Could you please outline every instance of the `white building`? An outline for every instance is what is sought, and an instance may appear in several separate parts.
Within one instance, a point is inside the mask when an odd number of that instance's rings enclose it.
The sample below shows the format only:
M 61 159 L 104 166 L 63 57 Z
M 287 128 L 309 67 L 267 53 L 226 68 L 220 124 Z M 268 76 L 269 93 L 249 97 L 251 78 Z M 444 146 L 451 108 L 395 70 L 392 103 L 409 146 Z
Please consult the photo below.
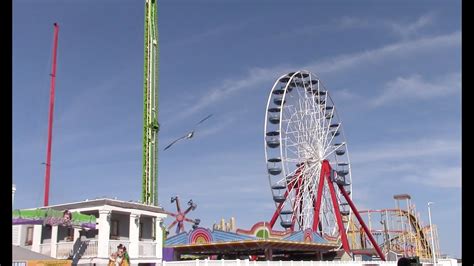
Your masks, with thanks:
M 105 198 L 72 203 L 49 206 L 47 207 L 61 211 L 66 210 L 97 216 L 97 225 L 95 230 L 76 229 L 61 226 L 29 225 L 13 225 L 12 238 L 13 245 L 21 246 L 58 259 L 72 259 L 74 264 L 107 265 L 110 254 L 114 252 L 119 244 L 125 245 L 129 254 L 131 265 L 160 263 L 162 259 L 163 233 L 160 225 L 165 216 L 162 207 L 150 206 L 134 202 L 129 202 Z M 153 231 L 156 231 L 156 239 L 153 238 Z M 152 219 L 156 219 L 155 226 Z

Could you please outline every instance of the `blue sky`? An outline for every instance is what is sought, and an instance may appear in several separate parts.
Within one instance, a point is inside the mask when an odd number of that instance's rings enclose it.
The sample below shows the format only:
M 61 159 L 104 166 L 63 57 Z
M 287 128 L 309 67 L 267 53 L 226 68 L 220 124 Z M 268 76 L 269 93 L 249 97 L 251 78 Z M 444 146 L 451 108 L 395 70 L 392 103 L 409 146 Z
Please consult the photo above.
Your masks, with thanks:
M 409 193 L 424 223 L 428 223 L 427 202 L 433 200 L 432 217 L 438 228 L 442 252 L 459 258 L 461 253 L 461 50 L 460 1 L 326 1 L 175 1 L 159 1 L 160 74 L 159 89 L 160 149 L 189 130 L 193 124 L 210 113 L 214 114 L 196 133 L 193 139 L 180 143 L 159 155 L 159 202 L 165 209 L 174 210 L 169 200 L 172 195 L 179 195 L 184 203 L 191 197 L 199 206 L 190 216 L 200 218 L 203 226 L 210 226 L 221 218 L 236 217 L 238 228 L 248 228 L 256 222 L 270 219 L 274 209 L 267 177 L 263 146 L 263 127 L 267 97 L 275 79 L 287 72 L 306 69 L 318 75 L 331 94 L 343 123 L 352 164 L 353 198 L 360 209 L 395 208 L 393 194 Z M 141 189 L 141 161 L 143 82 L 143 23 L 144 1 L 98 1 L 14 0 L 13 6 L 13 181 L 16 185 L 15 208 L 37 207 L 42 204 L 47 132 L 51 54 L 54 22 L 60 25 L 52 162 L 50 204 L 70 202 L 103 196 L 116 197 L 123 200 L 139 200 Z

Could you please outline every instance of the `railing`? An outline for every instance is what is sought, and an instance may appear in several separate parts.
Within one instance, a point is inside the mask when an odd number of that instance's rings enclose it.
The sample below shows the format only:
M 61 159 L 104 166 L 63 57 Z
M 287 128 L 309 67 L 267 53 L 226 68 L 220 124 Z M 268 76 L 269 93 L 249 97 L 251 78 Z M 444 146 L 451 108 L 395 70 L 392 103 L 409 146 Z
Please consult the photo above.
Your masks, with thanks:
M 97 257 L 98 251 L 98 240 L 94 239 L 93 240 L 89 240 L 81 241 L 84 243 L 82 243 L 85 247 L 84 253 L 82 254 L 81 258 L 86 258 Z
M 139 242 L 139 256 L 140 258 L 147 257 L 155 257 L 156 255 L 156 243 L 154 242 L 148 242 L 143 241 Z
M 41 254 L 50 256 L 51 254 L 51 244 L 49 243 L 43 243 L 45 244 L 40 244 L 40 252 L 38 253 L 42 253 Z
M 55 245 L 57 245 L 56 259 L 67 259 L 73 256 L 78 256 L 81 258 L 88 258 L 97 257 L 98 253 L 98 239 L 86 239 L 88 240 L 80 241 L 77 246 L 76 242 L 59 242 Z M 156 242 L 148 241 L 139 241 L 139 258 L 152 258 L 156 256 Z M 130 241 L 116 240 L 109 240 L 109 255 L 117 251 L 117 245 L 122 244 L 129 250 Z M 40 253 L 46 255 L 51 256 L 51 243 L 40 244 Z
M 90 240 L 79 241 L 76 245 L 76 242 L 61 242 L 57 243 L 57 253 L 56 258 L 61 259 L 67 259 L 72 257 L 79 256 L 79 258 L 86 258 L 97 257 L 98 241 L 94 239 Z
M 188 261 L 164 261 L 160 264 L 163 266 L 326 266 L 333 265 L 356 266 L 373 266 L 377 265 L 390 266 L 397 266 L 397 261 L 260 261 L 238 260 L 192 260 Z M 438 261 L 437 265 L 442 266 L 447 266 L 451 264 L 447 262 Z M 421 265 L 427 266 L 432 265 L 432 263 L 424 263 Z
M 55 245 L 57 245 L 57 249 L 56 258 L 61 259 L 67 259 L 72 254 L 74 242 L 59 242 Z

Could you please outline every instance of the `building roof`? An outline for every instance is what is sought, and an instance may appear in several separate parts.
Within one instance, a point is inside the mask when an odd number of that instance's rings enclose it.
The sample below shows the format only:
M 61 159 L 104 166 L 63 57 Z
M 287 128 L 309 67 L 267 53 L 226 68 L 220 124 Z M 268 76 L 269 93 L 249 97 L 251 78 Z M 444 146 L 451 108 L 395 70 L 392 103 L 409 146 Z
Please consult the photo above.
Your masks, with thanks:
M 316 252 L 327 252 L 338 248 L 339 244 L 335 242 L 324 239 L 310 229 L 293 232 L 289 232 L 286 236 L 274 237 L 267 235 L 264 237 L 259 237 L 256 227 L 252 230 L 239 230 L 242 232 L 250 232 L 252 235 L 236 232 L 229 232 L 215 229 L 211 231 L 210 229 L 198 227 L 188 232 L 184 232 L 170 237 L 165 241 L 165 247 L 173 249 L 176 254 L 185 255 L 215 255 L 219 254 L 226 255 L 264 254 L 266 249 L 271 249 L 274 254 L 310 254 Z M 264 227 L 267 231 L 268 227 Z
M 253 251 L 263 251 L 268 248 L 273 249 L 275 254 L 279 251 L 290 252 L 311 252 L 320 251 L 325 252 L 338 247 L 338 245 L 334 243 L 295 242 L 293 241 L 269 239 L 257 239 L 255 240 L 248 240 L 225 242 L 198 244 L 197 243 L 191 244 L 169 246 L 179 253 L 184 254 L 207 254 L 230 253 L 250 253 Z
M 45 209 L 49 208 L 62 211 L 65 210 L 77 209 L 81 208 L 96 207 L 107 205 L 124 208 L 131 209 L 135 209 L 153 212 L 158 213 L 164 213 L 162 206 L 155 206 L 147 205 L 142 203 L 130 201 L 124 201 L 115 199 L 105 198 L 98 198 L 96 199 L 88 200 L 77 202 L 52 205 L 45 207 L 40 207 L 40 209 Z
M 38 253 L 22 247 L 18 246 L 12 245 L 12 260 L 55 260 L 54 258 L 49 256 Z

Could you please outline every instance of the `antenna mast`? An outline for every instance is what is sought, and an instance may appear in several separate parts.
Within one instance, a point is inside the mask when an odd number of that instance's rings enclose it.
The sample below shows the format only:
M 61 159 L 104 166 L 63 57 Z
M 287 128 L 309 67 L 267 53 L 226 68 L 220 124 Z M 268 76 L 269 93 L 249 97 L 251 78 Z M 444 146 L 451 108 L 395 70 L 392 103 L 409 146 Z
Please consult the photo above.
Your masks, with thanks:
M 44 202 L 44 206 L 49 206 L 49 188 L 50 182 L 51 160 L 51 156 L 52 134 L 53 118 L 54 106 L 55 84 L 56 72 L 57 47 L 58 43 L 58 37 L 59 27 L 57 23 L 54 23 L 54 36 L 52 68 L 50 76 L 51 76 L 50 97 L 49 113 L 48 132 L 47 155 L 46 165 L 45 182 Z

